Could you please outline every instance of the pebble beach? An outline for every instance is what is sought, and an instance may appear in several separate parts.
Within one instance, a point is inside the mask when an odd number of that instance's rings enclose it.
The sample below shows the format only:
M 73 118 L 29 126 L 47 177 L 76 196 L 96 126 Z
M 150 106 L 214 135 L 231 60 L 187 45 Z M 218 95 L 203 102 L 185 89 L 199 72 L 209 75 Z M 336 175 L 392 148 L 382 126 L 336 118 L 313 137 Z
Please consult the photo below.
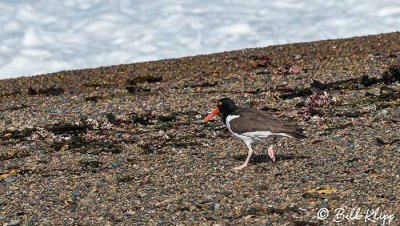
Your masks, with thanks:
M 400 32 L 378 35 L 282 45 L 155 61 L 79 70 L 66 71 L 29 77 L 0 80 L 0 224 L 5 225 L 244 225 L 333 225 L 339 221 L 345 224 L 400 224 Z M 216 101 L 223 97 L 230 97 L 240 106 L 257 108 L 302 127 L 308 138 L 300 141 L 286 138 L 278 139 L 276 164 L 269 159 L 264 145 L 258 144 L 247 168 L 236 172 L 232 168 L 242 164 L 247 154 L 246 146 L 230 134 L 217 117 L 206 124 L 201 121 L 216 105 Z M 347 218 L 340 218 L 337 211 L 349 214 L 354 209 L 360 212 Z M 328 217 L 317 215 L 322 208 L 328 210 Z

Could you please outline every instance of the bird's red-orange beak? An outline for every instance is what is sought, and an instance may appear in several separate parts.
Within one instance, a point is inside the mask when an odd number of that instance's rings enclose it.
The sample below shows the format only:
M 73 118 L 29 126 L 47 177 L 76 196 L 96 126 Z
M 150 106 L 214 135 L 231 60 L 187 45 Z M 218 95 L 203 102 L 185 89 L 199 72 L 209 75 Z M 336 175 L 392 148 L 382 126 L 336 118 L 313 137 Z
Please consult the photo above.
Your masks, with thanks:
M 216 108 L 203 120 L 204 122 L 205 123 L 206 123 L 217 114 L 219 113 L 219 110 L 220 109 Z

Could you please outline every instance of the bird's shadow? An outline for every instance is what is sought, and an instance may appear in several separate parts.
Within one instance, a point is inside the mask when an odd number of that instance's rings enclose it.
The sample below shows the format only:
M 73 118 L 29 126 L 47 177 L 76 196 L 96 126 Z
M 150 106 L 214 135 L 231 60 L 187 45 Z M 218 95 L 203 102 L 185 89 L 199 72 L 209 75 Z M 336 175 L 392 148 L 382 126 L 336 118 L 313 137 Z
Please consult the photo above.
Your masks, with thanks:
M 269 154 L 260 154 L 256 155 L 253 155 L 250 160 L 250 163 L 257 164 L 268 162 L 272 162 L 271 158 L 267 155 Z M 289 155 L 275 155 L 276 158 L 276 162 L 280 161 L 289 160 L 294 160 L 307 159 L 311 158 L 309 156 L 297 155 L 293 155 L 287 154 Z M 245 161 L 245 160 L 247 157 L 247 155 L 236 155 L 238 156 L 234 156 L 234 159 L 238 161 Z

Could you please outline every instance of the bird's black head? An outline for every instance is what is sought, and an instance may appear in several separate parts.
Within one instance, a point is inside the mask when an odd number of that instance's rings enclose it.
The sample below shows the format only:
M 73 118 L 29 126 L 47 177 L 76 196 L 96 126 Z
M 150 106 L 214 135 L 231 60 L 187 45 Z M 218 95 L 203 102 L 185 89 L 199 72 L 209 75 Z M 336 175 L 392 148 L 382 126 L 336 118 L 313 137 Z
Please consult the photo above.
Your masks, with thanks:
M 238 108 L 233 101 L 229 98 L 221 98 L 217 103 L 217 107 L 219 111 L 222 115 L 226 115 L 226 116 L 233 112 Z
M 233 112 L 238 108 L 232 100 L 228 98 L 221 98 L 217 103 L 217 108 L 214 109 L 204 120 L 204 122 L 208 122 L 211 118 L 215 116 L 216 114 L 221 113 L 221 118 L 224 124 L 226 124 L 226 120 L 227 116 Z

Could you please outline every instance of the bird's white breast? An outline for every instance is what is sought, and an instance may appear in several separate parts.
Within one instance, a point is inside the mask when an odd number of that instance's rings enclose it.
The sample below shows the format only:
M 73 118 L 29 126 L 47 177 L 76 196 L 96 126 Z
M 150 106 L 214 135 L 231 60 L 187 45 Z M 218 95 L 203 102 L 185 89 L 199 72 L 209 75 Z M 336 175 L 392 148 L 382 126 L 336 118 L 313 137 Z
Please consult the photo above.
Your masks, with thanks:
M 236 137 L 237 137 L 245 142 L 250 142 L 250 143 L 252 142 L 252 138 L 251 137 L 239 134 L 232 131 L 230 125 L 230 121 L 233 121 L 231 120 L 241 117 L 238 115 L 228 115 L 226 119 L 226 126 L 231 133 Z
M 230 125 L 230 121 L 232 120 L 241 117 L 238 115 L 228 115 L 226 119 L 226 126 L 231 133 L 235 133 L 231 130 Z

